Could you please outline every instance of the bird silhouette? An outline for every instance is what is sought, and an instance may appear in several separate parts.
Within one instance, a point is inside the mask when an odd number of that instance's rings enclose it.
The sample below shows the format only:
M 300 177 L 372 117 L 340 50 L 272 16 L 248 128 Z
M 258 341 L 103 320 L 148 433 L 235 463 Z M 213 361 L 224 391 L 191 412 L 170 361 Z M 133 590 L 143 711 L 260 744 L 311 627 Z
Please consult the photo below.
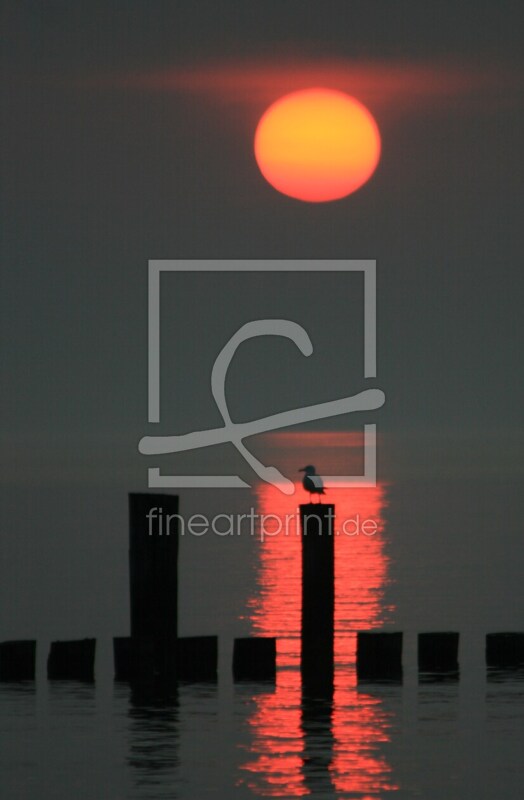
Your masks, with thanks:
M 309 494 L 311 503 L 312 500 L 312 495 L 315 494 L 321 495 L 325 493 L 322 480 L 320 476 L 316 474 L 316 468 L 312 465 L 308 465 L 298 470 L 305 473 L 303 480 L 303 487 Z M 319 496 L 319 504 L 321 500 Z

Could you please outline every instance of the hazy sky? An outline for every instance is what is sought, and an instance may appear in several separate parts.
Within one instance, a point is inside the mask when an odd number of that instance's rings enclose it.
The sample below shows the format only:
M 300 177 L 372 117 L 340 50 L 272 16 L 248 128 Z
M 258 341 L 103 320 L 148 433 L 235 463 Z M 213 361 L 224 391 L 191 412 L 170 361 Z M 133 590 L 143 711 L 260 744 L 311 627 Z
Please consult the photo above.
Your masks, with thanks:
M 376 383 L 387 392 L 386 406 L 375 418 L 381 430 L 404 437 L 441 432 L 497 443 L 501 465 L 521 425 L 522 381 L 521 153 L 522 133 L 521 3 L 323 2 L 22 2 L 2 3 L 2 29 L 4 33 L 2 184 L 2 360 L 5 373 L 1 420 L 6 429 L 6 481 L 27 485 L 116 472 L 109 464 L 117 447 L 123 462 L 144 469 L 135 444 L 147 430 L 147 261 L 151 258 L 369 258 L 378 260 L 378 375 Z M 203 282 L 196 302 L 189 283 L 171 287 L 173 308 L 168 314 L 173 351 L 189 346 L 169 367 L 169 385 L 178 397 L 182 429 L 219 422 L 205 389 L 210 365 L 234 320 L 277 309 L 283 315 L 294 297 L 315 328 L 320 373 L 275 343 L 252 356 L 247 349 L 231 379 L 237 417 L 265 415 L 292 406 L 311 390 L 310 403 L 359 390 L 358 379 L 329 362 L 330 346 L 358 321 L 360 289 L 350 287 L 346 318 L 343 291 L 327 275 L 324 281 L 277 284 L 250 309 L 244 284 Z M 383 141 L 382 162 L 369 184 L 345 200 L 320 205 L 301 203 L 278 194 L 260 177 L 251 144 L 257 120 L 272 99 L 297 87 L 322 84 L 344 89 L 366 103 L 378 121 Z M 210 337 L 217 314 L 230 323 Z

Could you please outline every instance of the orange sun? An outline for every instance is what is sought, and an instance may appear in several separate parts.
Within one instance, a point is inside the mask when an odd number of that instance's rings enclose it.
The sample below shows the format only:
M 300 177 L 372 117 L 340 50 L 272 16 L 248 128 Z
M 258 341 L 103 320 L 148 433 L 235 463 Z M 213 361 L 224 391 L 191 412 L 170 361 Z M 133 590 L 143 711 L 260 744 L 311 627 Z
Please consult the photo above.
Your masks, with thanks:
M 380 135 L 374 118 L 360 102 L 340 91 L 321 88 L 312 88 L 291 93 L 274 102 L 262 116 L 256 129 L 254 146 L 257 163 L 263 175 L 272 186 L 283 194 L 308 202 L 324 202 L 339 199 L 355 191 L 368 180 L 376 168 L 380 155 Z

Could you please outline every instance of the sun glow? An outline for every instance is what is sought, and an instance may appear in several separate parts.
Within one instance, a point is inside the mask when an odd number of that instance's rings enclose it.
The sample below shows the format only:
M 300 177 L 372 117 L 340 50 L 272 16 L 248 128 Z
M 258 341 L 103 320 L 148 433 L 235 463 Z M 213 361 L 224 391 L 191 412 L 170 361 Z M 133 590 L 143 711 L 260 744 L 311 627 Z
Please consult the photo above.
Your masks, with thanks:
M 279 99 L 268 108 L 260 120 L 256 130 L 254 147 L 256 160 L 263 175 L 272 186 L 283 194 L 308 202 L 324 202 L 342 198 L 357 190 L 369 179 L 375 170 L 380 157 L 380 135 L 375 121 L 370 113 L 359 101 L 340 91 L 320 88 L 313 88 L 291 93 Z
M 273 797 L 330 796 L 373 797 L 398 789 L 391 766 L 381 751 L 381 745 L 391 739 L 391 715 L 388 698 L 358 688 L 355 671 L 356 651 L 356 631 L 382 627 L 395 610 L 384 602 L 389 562 L 386 552 L 384 509 L 387 504 L 385 486 L 331 490 L 328 499 L 336 504 L 335 530 L 343 528 L 343 521 L 355 518 L 377 520 L 377 532 L 373 536 L 338 535 L 335 542 L 335 690 L 332 704 L 327 708 L 318 702 L 310 709 L 303 703 L 299 668 L 301 613 L 301 539 L 297 522 L 260 540 L 257 584 L 249 603 L 253 632 L 258 636 L 278 636 L 278 667 L 276 688 L 256 691 L 252 698 L 254 709 L 248 723 L 252 739 L 248 757 L 242 765 L 239 784 L 246 785 L 255 795 Z M 280 438 L 296 464 L 301 463 L 299 454 L 307 446 L 323 464 L 322 455 L 335 470 L 347 469 L 358 437 L 312 433 L 305 434 L 274 434 L 268 438 L 274 443 Z M 261 483 L 256 486 L 257 512 L 273 519 L 295 519 L 298 504 L 309 499 L 299 482 L 294 497 L 284 496 L 277 488 Z M 334 452 L 330 445 L 336 436 L 344 441 L 349 452 Z

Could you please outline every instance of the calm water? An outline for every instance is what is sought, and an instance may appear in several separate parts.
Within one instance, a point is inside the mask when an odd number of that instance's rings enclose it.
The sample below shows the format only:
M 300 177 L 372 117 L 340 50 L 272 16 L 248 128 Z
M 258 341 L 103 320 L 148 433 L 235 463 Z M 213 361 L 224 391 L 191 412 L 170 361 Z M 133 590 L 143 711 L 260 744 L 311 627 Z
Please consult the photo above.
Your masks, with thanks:
M 523 798 L 524 682 L 513 678 L 489 681 L 484 668 L 483 641 L 487 630 L 522 629 L 524 564 L 520 539 L 521 500 L 519 486 L 492 481 L 405 481 L 330 495 L 337 508 L 337 525 L 345 519 L 375 519 L 378 530 L 374 536 L 338 536 L 336 542 L 336 684 L 333 703 L 302 702 L 298 669 L 300 610 L 300 543 L 290 523 L 289 531 L 261 539 L 260 535 L 184 537 L 181 543 L 180 630 L 182 635 L 218 633 L 220 637 L 220 678 L 218 684 L 182 686 L 171 704 L 154 704 L 137 700 L 126 685 L 114 685 L 111 676 L 110 636 L 125 633 L 126 570 L 116 573 L 112 589 L 120 598 L 113 612 L 106 596 L 98 597 L 85 612 L 85 629 L 70 631 L 66 607 L 61 621 L 47 636 L 98 635 L 97 680 L 94 685 L 46 682 L 44 672 L 47 641 L 39 634 L 38 680 L 35 685 L 0 685 L 0 785 L 2 798 L 30 800 L 84 798 L 96 800 L 283 797 L 350 798 Z M 357 686 L 354 676 L 355 630 L 372 628 L 401 629 L 405 636 L 403 685 Z M 461 677 L 456 683 L 419 684 L 416 669 L 416 632 L 451 628 L 461 632 Z M 251 632 L 279 637 L 277 686 L 231 684 L 230 669 L 233 637 Z M 305 496 L 288 497 L 262 484 L 253 493 L 181 497 L 183 513 L 245 512 L 252 506 L 259 513 L 292 514 Z

